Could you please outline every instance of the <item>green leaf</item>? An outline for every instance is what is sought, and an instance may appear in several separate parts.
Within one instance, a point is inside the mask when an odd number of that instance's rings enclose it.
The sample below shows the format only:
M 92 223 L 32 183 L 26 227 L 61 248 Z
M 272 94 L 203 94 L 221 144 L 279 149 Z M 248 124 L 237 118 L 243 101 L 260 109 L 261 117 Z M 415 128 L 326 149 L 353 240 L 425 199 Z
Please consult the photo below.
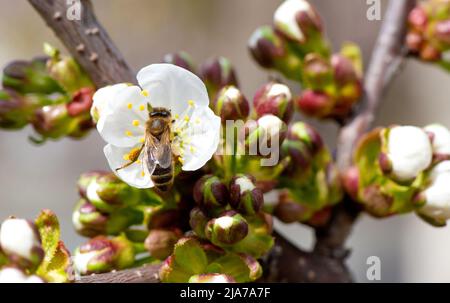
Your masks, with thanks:
M 217 259 L 207 267 L 206 271 L 209 273 L 216 273 L 225 274 L 233 277 L 236 281 L 241 283 L 254 281 L 260 277 L 262 273 L 262 269 L 260 265 L 254 258 L 249 255 L 232 253 L 227 253 L 226 255 Z
M 179 265 L 183 270 L 192 274 L 192 275 L 204 273 L 208 263 L 206 254 L 200 244 L 196 239 L 192 238 L 181 238 L 175 245 L 174 249 L 174 253 L 175 263 Z

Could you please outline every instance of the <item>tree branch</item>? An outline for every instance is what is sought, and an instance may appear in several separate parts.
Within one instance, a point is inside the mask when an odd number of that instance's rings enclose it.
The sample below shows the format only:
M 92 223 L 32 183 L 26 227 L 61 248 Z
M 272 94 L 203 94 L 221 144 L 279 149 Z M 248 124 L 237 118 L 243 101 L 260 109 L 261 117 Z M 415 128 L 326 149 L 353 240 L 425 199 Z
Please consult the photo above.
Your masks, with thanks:
M 115 272 L 111 272 L 100 274 L 95 274 L 87 276 L 83 276 L 78 280 L 76 280 L 76 283 L 159 283 L 159 278 L 158 273 L 160 266 L 159 264 L 155 265 L 145 265 L 138 268 L 127 269 Z
M 414 5 L 416 1 L 412 0 L 390 0 L 386 12 L 384 19 L 365 78 L 364 88 L 365 90 L 365 96 L 362 106 L 362 110 L 347 124 L 342 128 L 338 137 L 337 154 L 337 165 L 341 172 L 345 171 L 352 165 L 352 155 L 353 149 L 359 137 L 367 131 L 371 127 L 383 95 L 392 79 L 399 69 L 406 53 L 404 49 L 404 45 L 407 22 L 407 17 L 410 10 Z
M 37 11 L 66 47 L 69 52 L 90 76 L 92 80 L 97 87 L 102 87 L 106 85 L 122 82 L 135 82 L 134 74 L 114 44 L 105 30 L 97 20 L 93 10 L 91 1 L 87 0 L 81 0 L 82 9 L 81 12 L 81 20 L 69 20 L 66 15 L 69 7 L 65 1 L 57 0 L 29 0 L 30 3 Z

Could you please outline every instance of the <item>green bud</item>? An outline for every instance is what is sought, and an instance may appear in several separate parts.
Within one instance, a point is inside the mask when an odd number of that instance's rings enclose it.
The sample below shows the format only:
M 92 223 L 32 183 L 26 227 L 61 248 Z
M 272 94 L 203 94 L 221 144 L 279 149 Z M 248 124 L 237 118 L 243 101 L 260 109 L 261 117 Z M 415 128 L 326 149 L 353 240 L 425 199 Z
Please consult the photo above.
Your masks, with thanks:
M 306 115 L 319 118 L 324 118 L 329 117 L 335 104 L 335 100 L 330 96 L 326 93 L 321 91 L 316 91 L 307 89 L 302 92 L 301 96 L 297 100 L 296 104 L 299 110 Z
M 167 63 L 171 64 L 176 65 L 194 73 L 195 73 L 195 66 L 193 62 L 192 58 L 187 52 L 181 51 L 179 52 L 166 54 L 163 59 L 163 63 Z
M 74 126 L 72 123 L 71 117 L 69 115 L 65 104 L 60 104 L 58 105 L 48 105 L 36 110 L 35 115 L 33 119 L 32 124 L 36 132 L 41 135 L 45 138 L 57 139 L 66 135 L 70 133 Z
M 242 120 L 246 119 L 249 113 L 249 104 L 247 100 L 243 94 L 234 86 L 225 86 L 219 91 L 213 104 L 213 110 L 217 115 L 221 117 L 223 124 L 228 120 Z
M 36 58 L 30 61 L 13 61 L 6 66 L 3 71 L 3 87 L 8 88 L 23 94 L 31 93 L 50 94 L 57 92 L 62 92 L 62 90 L 58 83 L 52 78 L 51 78 L 46 69 L 46 63 L 48 59 L 47 57 L 42 57 L 40 58 Z
M 291 119 L 293 114 L 293 101 L 292 94 L 290 90 L 286 85 L 274 82 L 269 82 L 261 87 L 255 94 L 253 101 L 254 109 L 258 118 L 259 118 L 267 114 L 271 114 L 276 116 L 288 124 Z
M 79 273 L 83 275 L 94 273 L 100 273 L 127 268 L 132 266 L 134 262 L 135 252 L 132 243 L 122 236 L 117 237 L 110 239 L 104 236 L 98 236 L 91 239 L 85 244 L 79 247 L 76 251 L 74 257 L 74 266 Z
M 212 58 L 203 63 L 200 69 L 200 77 L 204 82 L 206 86 L 211 100 L 214 100 L 219 90 L 226 86 L 232 86 L 239 87 L 237 78 L 233 67 L 229 59 L 222 57 L 218 57 L 216 58 Z
M 319 54 L 311 53 L 305 56 L 303 70 L 305 82 L 308 88 L 315 90 L 325 89 L 328 86 L 332 85 L 333 81 L 333 70 L 331 64 L 328 59 L 323 57 Z
M 305 221 L 309 219 L 312 215 L 313 209 L 304 204 L 301 204 L 294 200 L 293 196 L 290 194 L 289 190 L 282 190 L 279 194 L 279 200 L 277 204 L 274 209 L 273 214 L 280 220 L 285 223 L 291 223 L 301 221 Z
M 265 68 L 274 69 L 279 71 L 286 77 L 293 80 L 300 81 L 302 80 L 301 70 L 302 64 L 302 59 L 298 57 L 289 45 L 269 26 L 264 26 L 257 29 L 252 35 L 248 42 L 248 46 L 251 53 L 256 62 Z
M 189 280 L 189 283 L 234 283 L 236 282 L 233 277 L 223 274 L 211 273 L 207 273 L 209 274 L 204 274 L 196 275 L 192 276 Z
M 74 226 L 76 231 L 81 235 L 88 237 L 92 237 L 106 233 L 106 228 L 108 217 L 106 214 L 103 214 L 96 209 L 94 205 L 83 199 L 80 199 L 75 208 L 73 212 L 72 218 L 72 222 Z
M 198 207 L 195 207 L 191 210 L 190 215 L 190 220 L 189 222 L 191 227 L 193 231 L 198 237 L 202 238 L 206 238 L 205 233 L 205 229 L 207 222 L 208 224 L 209 219 L 202 210 Z
M 229 198 L 229 194 L 228 190 L 226 186 L 218 177 L 210 175 L 205 175 L 200 179 L 196 182 L 194 189 L 194 199 L 199 206 L 205 211 L 215 213 L 223 209 L 223 207 L 227 205 Z
M 205 234 L 208 239 L 214 244 L 219 246 L 223 246 L 232 245 L 237 243 L 246 237 L 248 233 L 248 225 L 245 219 L 241 215 L 234 211 L 227 211 L 221 215 L 217 218 L 211 219 L 207 224 L 205 230 Z
M 286 136 L 287 126 L 281 119 L 274 115 L 268 114 L 258 119 L 255 124 L 253 121 L 247 121 L 245 129 L 246 133 L 245 142 L 245 147 L 249 150 L 251 154 L 255 153 L 260 156 L 265 157 L 272 157 L 274 153 L 279 153 L 282 143 Z
M 254 177 L 246 175 L 241 175 L 234 176 L 230 183 L 230 203 L 233 208 L 242 213 L 246 215 L 254 215 L 260 211 L 264 202 L 263 194 L 262 190 L 256 187 L 256 181 Z
M 176 229 L 172 230 L 156 229 L 152 229 L 149 233 L 144 243 L 145 247 L 149 252 L 151 256 L 157 259 L 163 260 L 172 254 L 174 246 L 178 240 L 182 235 L 181 230 Z
M 44 50 L 49 57 L 50 55 L 50 60 L 47 61 L 47 68 L 48 72 L 52 78 L 56 80 L 60 86 L 64 88 L 65 91 L 69 93 L 75 93 L 78 89 L 86 87 L 93 88 L 94 86 L 86 73 L 82 69 L 75 60 L 71 57 L 65 56 L 61 56 L 58 50 L 54 48 L 47 44 L 44 45 Z
M 2 90 L 0 93 L 0 128 L 9 129 L 18 129 L 22 128 L 27 125 L 31 118 L 32 117 L 33 109 L 26 101 L 24 97 L 11 90 Z

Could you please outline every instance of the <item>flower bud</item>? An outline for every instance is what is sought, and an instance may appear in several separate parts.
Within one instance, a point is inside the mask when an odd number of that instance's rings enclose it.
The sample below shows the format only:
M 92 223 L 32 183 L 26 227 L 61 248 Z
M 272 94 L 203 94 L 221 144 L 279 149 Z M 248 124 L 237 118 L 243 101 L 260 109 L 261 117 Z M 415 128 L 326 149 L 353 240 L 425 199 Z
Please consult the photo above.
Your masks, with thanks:
M 414 54 L 418 54 L 420 51 L 423 45 L 424 40 L 422 36 L 418 33 L 414 32 L 411 32 L 407 34 L 406 39 L 406 43 L 408 47 L 409 51 L 413 52 Z
M 238 175 L 233 177 L 230 183 L 230 203 L 233 208 L 242 213 L 246 215 L 253 215 L 259 212 L 262 207 L 264 202 L 263 193 L 260 189 L 256 187 L 256 180 L 252 176 L 242 175 Z
M 79 195 L 84 198 L 87 198 L 86 193 L 87 195 L 87 188 L 91 181 L 100 176 L 110 174 L 109 172 L 103 171 L 92 171 L 81 174 L 77 182 L 77 186 Z
M 0 128 L 9 129 L 18 129 L 22 128 L 27 125 L 32 116 L 33 108 L 30 104 L 27 103 L 25 97 L 21 96 L 15 92 L 11 90 L 2 90 L 0 93 Z
M 433 152 L 434 157 L 438 160 L 448 158 L 450 155 L 450 132 L 445 126 L 438 124 L 433 124 L 425 127 L 424 129 L 431 137 Z
M 325 93 L 317 91 L 309 90 L 305 90 L 297 101 L 297 105 L 300 111 L 307 115 L 320 118 L 323 118 L 329 115 L 334 105 L 333 99 Z
M 45 281 L 40 277 L 36 275 L 27 276 L 23 271 L 17 268 L 13 267 L 3 267 L 0 271 L 0 283 L 44 283 Z
M 67 108 L 65 104 L 59 104 L 57 105 L 48 105 L 36 110 L 34 118 L 32 122 L 35 131 L 41 135 L 45 138 L 49 138 L 56 139 L 61 137 L 67 134 L 72 130 L 71 119 L 68 113 Z
M 222 123 L 224 123 L 228 120 L 242 120 L 246 119 L 249 113 L 249 104 L 247 100 L 240 90 L 233 86 L 225 86 L 219 91 L 213 104 L 213 110 L 217 115 L 221 117 Z
M 334 74 L 334 78 L 336 82 L 339 86 L 343 86 L 349 83 L 354 83 L 360 80 L 351 60 L 340 54 L 334 54 L 331 59 L 331 64 L 333 68 Z
M 176 65 L 194 73 L 195 73 L 195 66 L 191 57 L 187 52 L 181 51 L 179 52 L 166 54 L 163 59 L 163 63 L 167 63 L 171 64 Z
M 102 213 L 97 210 L 94 205 L 83 199 L 80 199 L 75 208 L 72 215 L 72 222 L 74 226 L 76 231 L 81 235 L 88 237 L 93 237 L 102 234 L 106 233 L 107 226 L 108 216 Z
M 189 283 L 236 283 L 235 279 L 232 277 L 228 275 L 224 274 L 212 273 L 207 273 L 209 274 L 204 274 L 196 275 L 192 276 L 189 280 Z
M 259 28 L 254 32 L 249 40 L 248 45 L 250 51 L 253 57 L 261 67 L 275 69 L 282 73 L 286 77 L 290 79 L 300 81 L 302 76 L 301 77 L 302 60 L 288 47 L 286 43 L 278 34 L 274 32 L 273 28 L 269 26 L 264 26 Z
M 280 220 L 285 223 L 291 223 L 295 222 L 302 221 L 309 218 L 312 214 L 312 209 L 311 209 L 305 205 L 299 203 L 295 201 L 291 195 L 288 190 L 282 190 L 279 194 L 279 200 L 274 210 L 273 214 Z
M 293 100 L 292 95 L 290 89 L 286 85 L 274 82 L 270 82 L 262 86 L 256 93 L 253 100 L 253 105 L 258 118 L 259 118 L 267 114 L 271 114 L 276 116 L 288 124 L 291 119 L 293 114 Z
M 345 171 L 345 172 L 342 177 L 342 183 L 345 190 L 350 196 L 351 197 L 355 200 L 357 199 L 359 187 L 359 169 L 355 166 L 354 166 Z
M 55 80 L 50 77 L 46 69 L 46 65 L 47 57 L 42 57 L 40 58 L 36 58 L 30 61 L 14 61 L 8 64 L 3 70 L 3 80 L 2 78 L 3 87 L 9 88 L 22 94 L 32 93 L 47 94 L 58 92 L 62 92 L 61 88 Z
M 440 50 L 430 44 L 425 44 L 422 48 L 420 52 L 420 58 L 425 61 L 431 62 L 435 62 L 440 60 L 442 56 L 442 54 Z
M 248 233 L 248 225 L 245 219 L 241 215 L 234 211 L 225 212 L 217 218 L 211 219 L 207 224 L 205 230 L 205 234 L 208 239 L 214 244 L 220 246 L 232 245 L 240 241 L 246 237 Z
M 382 136 L 384 139 L 384 149 L 386 150 L 387 158 L 390 162 L 388 167 L 392 166 L 392 170 L 391 174 L 394 179 L 400 182 L 409 182 L 414 179 L 424 170 L 430 166 L 432 158 L 432 149 L 429 137 L 422 129 L 412 126 L 395 126 L 386 130 Z
M 220 89 L 226 86 L 232 86 L 239 87 L 237 78 L 233 67 L 231 63 L 227 58 L 223 57 L 218 57 L 216 58 L 212 58 L 203 63 L 200 68 L 200 77 L 204 82 L 206 86 L 211 100 L 214 100 L 216 95 Z
M 313 7 L 305 0 L 286 0 L 278 7 L 274 14 L 274 22 L 276 29 L 288 38 L 297 42 L 304 43 L 312 35 L 321 33 L 322 29 L 322 23 L 319 16 Z
M 364 189 L 362 196 L 362 201 L 364 205 L 367 212 L 376 217 L 383 217 L 388 216 L 392 214 L 391 209 L 393 202 L 393 198 L 382 192 L 379 186 L 375 185 L 371 185 Z
M 268 114 L 258 119 L 256 122 L 250 121 L 246 124 L 245 129 L 246 134 L 245 145 L 249 150 L 251 154 L 257 154 L 264 157 L 270 157 L 277 152 L 279 156 L 280 147 L 286 135 L 287 129 L 287 125 L 281 119 L 274 115 Z
M 144 243 L 145 247 L 150 253 L 151 256 L 162 261 L 172 254 L 174 246 L 178 240 L 182 236 L 182 232 L 177 229 L 173 230 L 157 229 L 152 229 L 149 233 Z
M 314 53 L 310 53 L 304 58 L 304 63 L 303 72 L 305 80 L 307 83 L 309 88 L 313 90 L 318 90 L 322 89 L 327 86 L 332 84 L 333 80 L 333 70 L 328 58 L 327 60 L 319 54 Z
M 229 193 L 227 188 L 225 184 L 221 182 L 219 178 L 215 176 L 209 175 L 205 175 L 200 179 L 196 182 L 194 189 L 194 199 L 201 208 L 206 211 L 214 211 L 217 209 L 222 209 L 228 203 L 229 197 Z
M 434 37 L 441 43 L 447 46 L 450 44 L 450 20 L 444 20 L 446 21 L 441 21 L 436 24 L 435 27 Z
M 44 50 L 50 58 L 47 62 L 47 69 L 52 78 L 56 80 L 61 87 L 67 92 L 72 93 L 76 92 L 79 89 L 85 87 L 94 87 L 91 81 L 87 75 L 78 64 L 72 57 L 64 56 L 60 56 L 60 51 L 47 44 L 44 45 Z
M 94 93 L 93 89 L 91 88 L 82 88 L 74 93 L 74 94 L 71 101 L 67 104 L 67 107 L 69 115 L 73 117 L 78 116 L 82 114 L 89 113 L 91 109 L 92 103 L 92 97 Z
M 425 11 L 424 12 L 423 8 L 418 6 L 411 10 L 409 14 L 408 19 L 409 24 L 414 30 L 419 31 L 424 31 L 428 21 L 428 18 Z
M 33 270 L 40 264 L 44 256 L 44 252 L 42 248 L 39 234 L 34 224 L 27 220 L 14 218 L 9 218 L 2 223 L 0 230 L 0 245 L 2 250 L 8 257 L 11 262 L 21 267 Z
M 419 214 L 428 219 L 427 221 L 434 224 L 434 225 L 441 226 L 445 225 L 447 220 L 450 219 L 450 188 L 449 184 L 450 180 L 450 161 L 446 160 L 436 165 L 431 171 L 428 177 L 429 179 L 429 185 L 421 194 L 425 201 L 425 205 L 417 211 Z
M 182 214 L 178 209 L 167 209 L 162 206 L 158 206 L 160 207 L 155 207 L 151 209 L 151 210 L 147 215 L 145 219 L 145 224 L 149 230 L 161 228 L 162 229 L 181 228 L 185 228 L 185 219 Z
M 189 222 L 192 229 L 197 236 L 201 238 L 205 238 L 205 229 L 207 222 L 208 224 L 209 219 L 201 209 L 197 207 L 195 207 L 191 210 L 190 215 L 190 220 Z
M 75 251 L 74 260 L 74 268 L 82 275 L 93 273 L 98 273 L 107 272 L 115 269 L 118 270 L 130 267 L 134 262 L 135 252 L 132 243 L 125 238 L 121 236 L 110 239 L 104 236 L 98 236 L 91 239 L 85 244 L 81 246 Z
M 308 124 L 303 122 L 296 122 L 291 124 L 288 130 L 285 141 L 283 143 L 283 153 L 289 156 L 293 162 L 295 170 L 300 169 L 304 169 L 310 166 L 314 157 L 324 148 L 323 140 L 318 132 Z

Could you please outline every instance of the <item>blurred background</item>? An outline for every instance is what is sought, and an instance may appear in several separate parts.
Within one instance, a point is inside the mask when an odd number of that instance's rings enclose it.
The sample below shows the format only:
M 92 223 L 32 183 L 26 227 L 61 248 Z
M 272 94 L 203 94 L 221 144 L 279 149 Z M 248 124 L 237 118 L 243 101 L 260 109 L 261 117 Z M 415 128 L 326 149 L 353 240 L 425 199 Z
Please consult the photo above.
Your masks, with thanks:
M 243 92 L 251 99 L 255 90 L 267 80 L 268 73 L 260 69 L 250 58 L 246 46 L 248 38 L 258 26 L 271 23 L 273 12 L 282 0 L 126 0 L 93 0 L 97 15 L 132 67 L 136 70 L 151 63 L 160 62 L 164 54 L 180 50 L 188 51 L 197 63 L 216 55 L 226 56 L 234 63 Z M 67 139 L 38 146 L 29 143 L 28 136 L 33 133 L 30 128 L 16 132 L 0 131 L 0 216 L 2 220 L 10 215 L 34 218 L 42 208 L 49 208 L 56 212 L 61 222 L 63 239 L 71 250 L 84 241 L 74 232 L 71 222 L 71 211 L 79 197 L 75 186 L 78 176 L 83 172 L 94 169 L 108 169 L 102 150 L 104 143 L 95 130 L 81 142 Z M 367 257 L 378 256 L 381 261 L 381 282 L 450 282 L 450 228 L 433 228 L 411 214 L 380 220 L 364 215 L 359 219 L 347 244 L 352 250 L 348 263 L 357 281 L 366 283 Z M 438 122 L 450 127 L 450 75 L 436 68 L 409 59 L 400 75 L 394 80 L 382 104 L 376 124 L 380 125 L 399 124 L 411 124 L 422 126 L 432 122 Z M 63 47 L 26 0 L 0 0 L 0 67 L 15 59 L 28 59 L 42 53 L 42 42 L 48 42 L 59 47 Z M 366 17 L 368 6 L 365 0 L 311 0 L 322 16 L 329 38 L 337 50 L 342 42 L 349 40 L 356 42 L 361 46 L 367 63 L 382 21 L 368 21 Z M 277 224 L 278 228 L 298 245 L 304 248 L 310 248 L 313 240 L 311 230 L 296 224 L 290 225 Z M 309 121 L 320 129 L 330 147 L 334 148 L 337 129 L 333 123 L 320 124 L 315 121 Z M 383 12 L 388 2 L 381 0 L 381 5 Z M 299 87 L 293 83 L 291 89 L 298 91 Z

